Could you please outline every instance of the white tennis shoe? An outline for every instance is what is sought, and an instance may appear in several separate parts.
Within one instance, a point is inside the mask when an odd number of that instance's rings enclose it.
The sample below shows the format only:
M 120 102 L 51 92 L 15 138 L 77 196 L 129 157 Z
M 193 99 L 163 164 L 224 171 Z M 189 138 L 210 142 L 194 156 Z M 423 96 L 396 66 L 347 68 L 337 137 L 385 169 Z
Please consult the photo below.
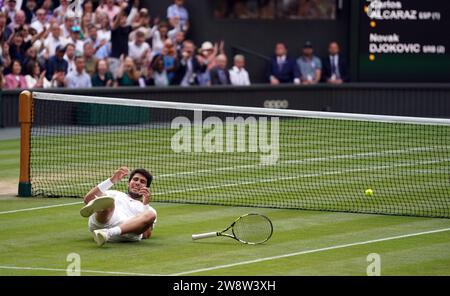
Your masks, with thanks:
M 114 198 L 113 198 L 109 196 L 103 196 L 101 197 L 96 197 L 96 198 L 92 200 L 80 210 L 80 215 L 83 217 L 90 217 L 93 213 L 105 210 L 112 207 L 114 204 Z
M 98 246 L 102 246 L 106 243 L 109 238 L 109 237 L 107 229 L 97 229 L 99 230 L 94 230 L 93 235 L 93 237 Z

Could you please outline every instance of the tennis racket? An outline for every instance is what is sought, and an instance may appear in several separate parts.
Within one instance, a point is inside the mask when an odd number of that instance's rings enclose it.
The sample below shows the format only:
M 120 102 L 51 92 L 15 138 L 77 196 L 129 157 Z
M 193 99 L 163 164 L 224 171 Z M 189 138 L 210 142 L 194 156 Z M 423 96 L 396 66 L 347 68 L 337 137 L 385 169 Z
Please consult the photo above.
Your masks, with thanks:
M 197 240 L 211 237 L 222 236 L 232 238 L 242 243 L 247 244 L 255 245 L 256 244 L 261 244 L 267 241 L 271 238 L 273 231 L 273 227 L 272 223 L 269 218 L 263 215 L 254 213 L 251 213 L 241 216 L 237 219 L 227 228 L 222 231 L 218 232 L 211 232 L 200 234 L 193 234 L 192 237 L 193 240 Z

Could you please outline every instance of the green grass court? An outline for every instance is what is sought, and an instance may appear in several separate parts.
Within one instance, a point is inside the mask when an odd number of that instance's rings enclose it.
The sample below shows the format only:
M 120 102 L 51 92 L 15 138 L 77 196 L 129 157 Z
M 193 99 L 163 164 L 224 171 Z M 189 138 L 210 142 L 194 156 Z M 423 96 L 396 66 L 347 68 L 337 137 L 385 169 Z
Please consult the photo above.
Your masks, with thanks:
M 66 259 L 68 254 L 77 252 L 81 257 L 81 275 L 335 275 L 366 275 L 368 253 L 378 253 L 381 257 L 381 275 L 450 275 L 450 230 L 450 220 L 446 219 L 296 210 L 163 203 L 159 202 L 152 204 L 158 211 L 158 223 L 152 239 L 136 243 L 107 244 L 102 249 L 96 246 L 87 229 L 87 221 L 78 214 L 81 204 L 72 204 L 80 201 L 75 199 L 15 198 L 11 191 L 17 183 L 19 158 L 19 140 L 0 141 L 0 174 L 2 190 L 0 201 L 0 275 L 65 275 L 69 263 Z M 191 234 L 219 230 L 228 225 L 236 216 L 253 211 L 268 215 L 274 223 L 274 235 L 266 245 L 251 246 L 241 245 L 233 240 L 225 238 L 216 238 L 195 242 L 191 241 Z M 435 230 L 444 230 L 440 232 L 428 233 Z M 411 234 L 419 235 L 402 237 Z

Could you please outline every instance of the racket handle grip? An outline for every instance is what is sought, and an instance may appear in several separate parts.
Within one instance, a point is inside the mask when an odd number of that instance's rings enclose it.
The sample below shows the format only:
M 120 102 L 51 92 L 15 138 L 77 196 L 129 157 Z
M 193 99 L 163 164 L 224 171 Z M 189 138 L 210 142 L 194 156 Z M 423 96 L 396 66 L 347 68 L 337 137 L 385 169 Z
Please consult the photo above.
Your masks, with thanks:
M 214 237 L 218 236 L 218 233 L 216 232 L 210 232 L 208 233 L 198 234 L 194 234 L 192 235 L 192 239 L 195 240 L 207 238 Z

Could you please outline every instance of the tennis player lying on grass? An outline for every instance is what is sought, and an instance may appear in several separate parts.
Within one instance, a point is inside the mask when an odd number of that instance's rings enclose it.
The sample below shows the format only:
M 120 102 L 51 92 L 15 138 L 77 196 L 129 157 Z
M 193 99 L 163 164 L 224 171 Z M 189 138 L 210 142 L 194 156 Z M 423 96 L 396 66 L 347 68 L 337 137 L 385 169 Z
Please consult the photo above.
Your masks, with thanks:
M 84 217 L 89 217 L 88 227 L 93 234 L 94 239 L 99 246 L 103 245 L 107 242 L 134 241 L 138 241 L 149 238 L 153 229 L 157 214 L 154 208 L 149 205 L 151 197 L 149 187 L 152 180 L 151 174 L 146 169 L 137 169 L 131 172 L 128 182 L 128 194 L 114 190 L 108 190 L 115 184 L 122 180 L 129 172 L 128 167 L 121 167 L 108 179 L 102 182 L 88 192 L 84 198 L 85 206 L 80 210 L 80 214 Z

